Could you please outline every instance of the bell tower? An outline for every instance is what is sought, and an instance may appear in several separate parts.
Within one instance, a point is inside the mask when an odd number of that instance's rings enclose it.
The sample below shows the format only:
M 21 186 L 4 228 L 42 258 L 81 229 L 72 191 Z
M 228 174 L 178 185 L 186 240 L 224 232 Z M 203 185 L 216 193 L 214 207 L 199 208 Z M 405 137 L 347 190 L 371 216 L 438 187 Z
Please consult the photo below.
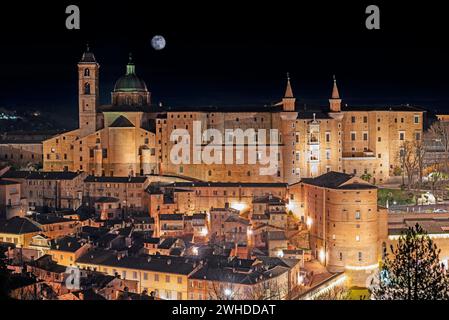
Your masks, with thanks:
M 99 65 L 96 61 L 94 54 L 90 50 L 88 45 L 78 65 L 79 93 L 79 124 L 80 136 L 83 137 L 96 131 L 96 110 L 99 100 Z

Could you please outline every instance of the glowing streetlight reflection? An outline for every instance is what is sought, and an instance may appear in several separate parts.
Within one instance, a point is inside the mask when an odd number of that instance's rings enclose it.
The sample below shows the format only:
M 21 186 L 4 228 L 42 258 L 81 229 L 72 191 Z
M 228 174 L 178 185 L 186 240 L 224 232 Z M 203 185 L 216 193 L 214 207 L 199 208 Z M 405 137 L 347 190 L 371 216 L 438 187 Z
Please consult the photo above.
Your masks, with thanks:
M 306 224 L 309 229 L 312 225 L 313 223 L 313 221 L 311 217 L 307 217 Z
M 231 206 L 231 208 L 235 209 L 239 211 L 241 211 L 245 209 L 246 207 L 247 206 L 243 203 L 239 203 L 241 202 L 237 203 L 233 203 Z

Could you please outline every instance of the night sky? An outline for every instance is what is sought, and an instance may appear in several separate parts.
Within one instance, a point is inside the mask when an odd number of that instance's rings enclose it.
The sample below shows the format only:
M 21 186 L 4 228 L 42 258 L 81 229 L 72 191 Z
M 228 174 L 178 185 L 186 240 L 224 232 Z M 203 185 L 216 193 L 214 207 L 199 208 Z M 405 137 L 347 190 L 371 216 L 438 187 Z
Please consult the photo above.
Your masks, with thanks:
M 299 104 L 326 106 L 332 83 L 332 75 L 336 74 L 343 102 L 352 105 L 379 104 L 413 104 L 442 112 L 449 112 L 449 27 L 445 25 L 444 8 L 432 3 L 424 7 L 405 2 L 393 8 L 377 3 L 381 9 L 381 30 L 369 31 L 365 29 L 365 3 L 352 4 L 345 7 L 323 3 L 295 8 L 290 2 L 277 1 L 275 6 L 263 5 L 258 2 L 249 2 L 244 6 L 238 2 L 209 2 L 207 6 L 185 2 L 181 8 L 178 1 L 151 2 L 144 1 L 104 2 L 100 1 L 80 2 L 49 1 L 29 4 L 19 3 L 3 8 L 0 22 L 2 45 L 0 53 L 0 106 L 12 109 L 39 109 L 66 116 L 77 121 L 77 64 L 88 41 L 101 67 L 100 79 L 101 103 L 107 104 L 115 81 L 124 73 L 129 51 L 133 54 L 138 75 L 145 80 L 155 103 L 178 106 L 203 106 L 207 105 L 228 106 L 261 105 L 276 102 L 282 96 L 287 72 L 291 75 L 293 89 Z M 69 4 L 78 4 L 81 11 L 81 30 L 65 30 L 65 7 Z M 163 35 L 168 43 L 165 49 L 157 51 L 150 46 L 150 39 L 157 34 Z

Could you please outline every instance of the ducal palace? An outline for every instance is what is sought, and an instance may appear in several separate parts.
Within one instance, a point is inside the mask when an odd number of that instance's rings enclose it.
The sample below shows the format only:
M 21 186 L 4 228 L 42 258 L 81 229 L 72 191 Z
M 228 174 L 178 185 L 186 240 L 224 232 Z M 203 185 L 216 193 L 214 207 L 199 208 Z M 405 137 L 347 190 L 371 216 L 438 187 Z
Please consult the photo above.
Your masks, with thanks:
M 369 174 L 373 184 L 385 183 L 399 165 L 398 156 L 402 142 L 421 139 L 423 127 L 423 110 L 410 106 L 366 107 L 343 106 L 335 78 L 327 107 L 314 111 L 296 106 L 296 99 L 288 78 L 284 95 L 279 103 L 269 106 L 227 109 L 189 109 L 151 105 L 151 94 L 144 81 L 137 76 L 135 66 L 131 58 L 126 67 L 126 73 L 118 79 L 111 94 L 111 103 L 106 105 L 99 104 L 100 66 L 92 52 L 86 51 L 78 65 L 79 87 L 79 128 L 53 137 L 43 142 L 44 171 L 83 171 L 96 176 L 113 176 L 117 177 L 150 175 L 177 176 L 185 179 L 213 182 L 279 182 L 291 184 L 299 182 L 301 178 L 317 177 L 327 172 L 336 171 L 358 176 Z M 279 133 L 279 141 L 268 141 L 269 144 L 276 143 L 278 147 L 277 170 L 270 175 L 259 175 L 259 163 L 249 165 L 235 164 L 173 164 L 170 160 L 170 151 L 177 141 L 171 141 L 170 136 L 174 129 L 185 129 L 193 134 L 194 121 L 200 122 L 203 129 L 218 129 L 225 137 L 225 130 L 230 129 L 277 129 Z M 249 136 L 244 145 L 245 151 L 252 142 Z M 207 141 L 203 141 L 201 147 L 205 146 Z M 238 159 L 238 151 L 234 150 Z
M 125 222 L 144 230 L 150 230 L 153 238 L 144 243 L 146 252 L 173 256 L 172 245 L 179 251 L 180 237 L 193 234 L 192 241 L 196 246 L 210 242 L 232 243 L 232 255 L 246 259 L 257 256 L 261 263 L 267 259 L 260 252 L 270 257 L 291 257 L 281 261 L 288 277 L 295 273 L 293 284 L 298 285 L 300 277 L 295 268 L 314 256 L 332 273 L 345 273 L 355 285 L 364 287 L 368 276 L 374 272 L 388 247 L 408 222 L 388 215 L 387 209 L 379 206 L 376 184 L 387 183 L 401 167 L 399 154 L 404 142 L 422 140 L 424 111 L 411 106 L 353 107 L 343 105 L 335 78 L 327 106 L 316 110 L 296 105 L 296 99 L 288 76 L 284 96 L 272 106 L 228 108 L 179 108 L 152 104 L 150 91 L 144 81 L 137 76 L 135 65 L 130 57 L 124 75 L 116 81 L 109 105 L 99 104 L 100 67 L 93 53 L 87 50 L 78 64 L 79 104 L 79 129 L 62 133 L 43 141 L 43 171 L 0 171 L 0 213 L 5 209 L 6 217 L 21 222 L 27 207 L 74 210 L 85 207 L 96 211 L 87 226 L 104 226 L 119 220 L 117 228 L 123 228 Z M 188 144 L 173 138 L 173 132 L 181 130 L 195 139 L 197 124 L 204 130 L 218 132 L 226 142 L 232 141 L 230 152 L 233 159 L 244 161 L 216 162 L 174 161 L 172 150 Z M 111 271 L 113 266 L 123 271 L 123 278 L 161 266 L 158 261 L 149 259 L 132 267 L 116 257 L 107 263 L 90 253 L 84 256 L 80 253 L 65 264 Z M 195 283 L 206 280 L 205 271 L 193 269 L 178 276 L 186 278 L 179 283 L 182 289 L 160 287 L 162 282 L 141 282 L 142 287 L 155 292 L 167 292 L 160 296 L 202 299 L 207 296 Z M 39 233 L 49 230 L 46 234 L 50 239 L 56 238 L 50 223 L 39 216 L 41 227 L 24 237 L 18 227 L 19 239 L 8 222 L 0 232 L 0 241 L 15 242 L 25 248 L 42 248 L 35 242 L 46 241 Z M 275 164 L 268 174 L 261 174 L 267 163 L 246 161 L 254 145 L 264 145 L 275 151 Z M 192 159 L 214 144 L 222 147 L 223 141 L 215 141 L 215 137 L 201 134 L 195 143 L 189 143 L 182 157 Z M 245 136 L 243 140 L 228 134 L 239 130 L 254 133 Z M 259 132 L 277 132 L 261 142 Z M 174 265 L 170 272 L 176 274 L 183 271 Z M 53 254 L 54 260 L 62 259 L 59 251 Z M 449 249 L 441 259 L 449 261 Z M 210 276 L 223 272 L 210 269 Z M 171 241 L 170 247 L 162 244 L 164 240 Z M 8 152 L 7 159 L 13 159 L 13 154 Z M 68 229 L 67 234 L 75 233 Z

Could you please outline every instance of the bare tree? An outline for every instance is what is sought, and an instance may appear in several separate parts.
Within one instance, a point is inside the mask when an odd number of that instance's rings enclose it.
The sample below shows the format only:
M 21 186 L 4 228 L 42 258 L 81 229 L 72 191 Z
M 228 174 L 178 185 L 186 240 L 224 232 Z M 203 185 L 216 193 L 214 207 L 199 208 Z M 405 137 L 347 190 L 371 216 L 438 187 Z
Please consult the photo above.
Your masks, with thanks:
M 414 148 L 416 160 L 416 164 L 418 176 L 418 191 L 421 191 L 423 180 L 423 175 L 425 167 L 425 161 L 426 151 L 425 144 L 421 141 L 423 140 L 416 140 L 413 147 Z
M 241 287 L 236 283 L 236 279 L 233 276 L 227 275 L 220 276 L 218 281 L 213 281 L 209 282 L 209 286 L 208 293 L 210 300 L 237 300 L 242 299 L 241 294 Z
M 429 128 L 429 132 L 433 137 L 434 141 L 440 144 L 444 151 L 444 172 L 448 173 L 449 151 L 449 127 L 447 124 L 440 122 L 442 121 L 438 121 L 434 123 L 433 123 L 431 127 Z
M 417 170 L 417 166 L 418 162 L 417 163 L 416 149 L 414 143 L 405 140 L 400 149 L 399 156 L 400 161 L 403 168 L 407 176 L 407 188 L 410 190 L 412 187 L 415 174 Z
M 208 292 L 210 300 L 281 300 L 286 298 L 288 294 L 288 281 L 282 281 L 279 277 L 275 278 L 268 278 L 261 275 L 260 279 L 255 279 L 256 282 L 251 284 L 242 284 L 241 282 L 243 279 L 234 275 L 221 275 L 218 281 L 209 282 L 209 288 Z
M 440 191 L 444 184 L 443 182 L 448 179 L 448 174 L 442 172 L 436 171 L 432 172 L 429 176 L 429 180 L 432 192 L 432 195 L 433 193 L 436 199 L 437 199 L 441 196 Z
M 338 286 L 336 286 L 331 289 L 324 292 L 315 297 L 314 300 L 349 300 L 350 298 L 350 291 L 346 286 L 342 285 Z
M 259 283 L 253 285 L 245 290 L 244 291 L 244 295 L 245 299 L 250 300 L 281 300 L 286 298 L 288 294 L 288 285 L 280 280 L 281 279 L 275 279 L 268 279 L 264 281 L 260 281 Z

